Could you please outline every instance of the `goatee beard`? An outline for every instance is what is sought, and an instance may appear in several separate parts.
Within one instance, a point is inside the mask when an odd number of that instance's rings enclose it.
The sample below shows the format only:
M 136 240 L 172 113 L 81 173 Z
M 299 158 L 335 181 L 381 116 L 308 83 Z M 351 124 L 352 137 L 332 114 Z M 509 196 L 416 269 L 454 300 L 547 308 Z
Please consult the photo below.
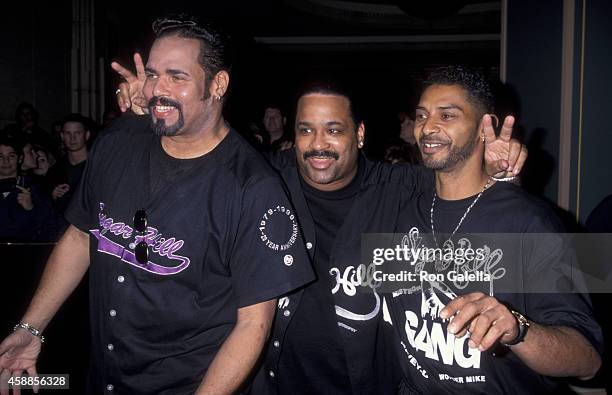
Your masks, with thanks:
M 183 127 L 184 125 L 184 119 L 182 111 L 182 106 L 180 103 L 165 97 L 154 96 L 150 99 L 148 105 L 150 115 L 153 113 L 153 108 L 155 105 L 170 106 L 175 107 L 178 112 L 178 119 L 173 125 L 166 125 L 166 120 L 162 119 L 154 120 L 153 114 L 151 117 L 151 128 L 156 136 L 176 136 Z
M 447 171 L 453 169 L 460 163 L 468 159 L 472 154 L 476 148 L 480 139 L 472 138 L 462 147 L 451 147 L 450 151 L 447 157 L 439 160 L 435 160 L 422 153 L 423 163 L 429 169 L 441 171 Z

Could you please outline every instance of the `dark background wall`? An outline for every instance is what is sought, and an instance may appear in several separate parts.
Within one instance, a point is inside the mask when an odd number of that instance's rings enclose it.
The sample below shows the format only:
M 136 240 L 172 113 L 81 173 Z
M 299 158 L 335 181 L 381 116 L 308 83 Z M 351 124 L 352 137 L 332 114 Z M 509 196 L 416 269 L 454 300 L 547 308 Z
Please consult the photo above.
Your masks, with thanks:
M 516 92 L 518 99 L 518 106 L 515 110 L 524 140 L 529 145 L 530 165 L 526 172 L 524 181 L 532 192 L 543 195 L 556 202 L 557 194 L 560 117 L 561 85 L 562 33 L 563 2 L 556 0 L 543 0 L 538 2 L 516 1 L 508 1 L 507 70 L 507 82 Z
M 585 220 L 594 207 L 606 196 L 612 193 L 612 164 L 610 160 L 610 152 L 612 145 L 612 125 L 610 114 L 612 107 L 612 79 L 610 75 L 612 68 L 612 53 L 611 49 L 612 35 L 612 2 L 604 0 L 590 0 L 585 2 L 586 6 L 584 18 L 584 55 L 582 116 L 581 141 L 580 170 L 578 175 L 580 179 L 580 184 L 573 186 L 578 190 L 578 194 L 575 205 L 580 219 Z M 577 15 L 582 19 L 582 8 L 581 3 Z
M 507 82 L 516 94 L 518 104 L 516 109 L 522 134 L 529 149 L 529 161 L 524 172 L 524 185 L 528 190 L 553 202 L 557 201 L 559 176 L 561 100 L 563 25 L 563 1 L 543 0 L 536 2 L 508 1 Z M 583 223 L 596 205 L 606 196 L 612 193 L 612 166 L 607 159 L 612 141 L 608 111 L 611 104 L 612 79 L 607 76 L 612 68 L 612 55 L 610 51 L 612 3 L 604 0 L 573 1 L 575 14 L 573 64 L 573 88 L 571 96 L 572 112 L 570 184 L 569 193 L 570 198 L 569 207 L 571 213 Z
M 45 2 L 14 2 L 2 5 L 2 23 L 0 23 L 0 88 L 0 127 L 13 122 L 15 108 L 21 102 L 26 101 L 35 105 L 41 114 L 40 125 L 47 130 L 53 121 L 65 115 L 70 109 L 69 95 L 70 71 L 71 3 L 67 1 Z

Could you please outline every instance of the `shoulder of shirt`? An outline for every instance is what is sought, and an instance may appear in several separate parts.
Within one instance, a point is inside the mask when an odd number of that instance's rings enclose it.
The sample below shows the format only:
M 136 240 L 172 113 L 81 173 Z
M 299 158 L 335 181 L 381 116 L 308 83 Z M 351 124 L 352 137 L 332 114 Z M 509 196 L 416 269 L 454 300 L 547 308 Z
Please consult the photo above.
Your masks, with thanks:
M 241 186 L 251 186 L 263 182 L 278 182 L 280 178 L 278 174 L 271 166 L 263 155 L 254 148 L 235 130 L 231 129 L 227 137 L 231 139 L 228 153 L 224 161 L 218 164 Z
M 502 182 L 498 182 L 491 191 L 494 192 L 492 198 L 495 207 L 503 207 L 503 213 L 498 213 L 501 217 L 505 216 L 524 218 L 525 226 L 531 226 L 535 224 L 538 228 L 542 227 L 541 231 L 562 231 L 563 227 L 559 218 L 551 206 L 544 200 L 529 193 L 519 186 L 511 183 Z
M 417 170 L 416 165 L 408 164 L 393 164 L 381 161 L 368 159 L 364 155 L 364 167 L 363 184 L 367 185 L 388 184 L 395 185 L 399 187 L 413 187 L 411 181 L 415 175 Z
M 106 146 L 111 145 L 117 147 L 117 144 L 125 144 L 134 143 L 141 140 L 151 138 L 152 133 L 150 129 L 150 121 L 148 115 L 139 115 L 125 114 L 115 120 L 106 128 L 101 130 L 94 143 L 94 147 Z
M 363 175 L 363 184 L 375 184 L 381 182 L 393 181 L 393 166 L 388 163 L 369 159 L 364 155 L 362 156 L 363 160 L 362 163 L 364 164 Z
M 290 148 L 290 149 L 279 151 L 270 152 L 267 156 L 267 158 L 272 167 L 281 172 L 297 167 L 295 148 Z

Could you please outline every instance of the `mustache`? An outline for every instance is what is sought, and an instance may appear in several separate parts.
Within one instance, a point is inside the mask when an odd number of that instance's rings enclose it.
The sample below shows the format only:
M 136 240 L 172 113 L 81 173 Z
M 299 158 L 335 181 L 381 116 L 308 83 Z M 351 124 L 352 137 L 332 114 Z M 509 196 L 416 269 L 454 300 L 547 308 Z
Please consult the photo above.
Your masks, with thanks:
M 151 108 L 155 106 L 157 104 L 164 106 L 172 106 L 176 108 L 180 111 L 182 111 L 182 105 L 178 102 L 166 97 L 153 96 L 149 101 L 148 103 L 148 107 Z
M 422 138 L 418 140 L 419 145 L 426 144 L 446 144 L 450 143 L 450 141 L 434 138 L 422 137 Z
M 309 151 L 304 153 L 303 156 L 304 160 L 306 160 L 311 157 L 323 157 L 332 158 L 336 160 L 340 159 L 339 158 L 339 154 L 333 151 L 319 150 L 312 150 L 314 151 Z

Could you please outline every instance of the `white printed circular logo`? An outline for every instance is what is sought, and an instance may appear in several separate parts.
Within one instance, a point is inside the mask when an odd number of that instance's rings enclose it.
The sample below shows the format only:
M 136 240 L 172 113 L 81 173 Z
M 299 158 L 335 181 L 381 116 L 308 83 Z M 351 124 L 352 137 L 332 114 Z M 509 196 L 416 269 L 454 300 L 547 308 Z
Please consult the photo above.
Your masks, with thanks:
M 293 259 L 292 255 L 285 255 L 284 258 L 284 264 L 287 266 L 291 266 L 293 263 Z
M 265 245 L 272 250 L 277 251 L 285 251 L 290 249 L 297 239 L 298 231 L 298 226 L 294 215 L 291 210 L 283 206 L 277 206 L 274 208 L 269 208 L 262 217 L 259 224 L 260 238 Z M 275 235 L 283 231 L 285 222 L 287 231 L 283 233 L 290 236 L 285 240 L 278 240 L 281 238 Z M 294 258 L 290 255 L 284 256 L 284 262 L 288 267 L 292 264 Z M 291 263 L 287 263 L 290 257 Z M 276 234 L 272 235 L 272 231 Z

